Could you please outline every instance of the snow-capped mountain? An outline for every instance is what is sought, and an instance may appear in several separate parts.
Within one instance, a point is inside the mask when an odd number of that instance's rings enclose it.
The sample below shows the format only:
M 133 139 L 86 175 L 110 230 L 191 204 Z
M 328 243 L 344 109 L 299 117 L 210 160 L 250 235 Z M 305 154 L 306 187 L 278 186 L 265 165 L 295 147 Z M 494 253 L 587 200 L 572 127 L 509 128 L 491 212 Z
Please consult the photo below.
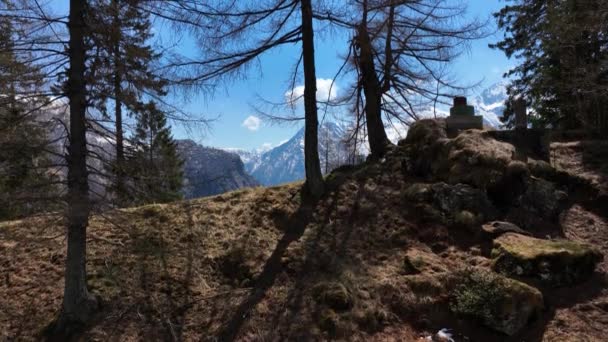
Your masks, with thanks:
M 499 128 L 502 124 L 499 118 L 502 117 L 505 107 L 505 102 L 507 98 L 506 87 L 506 82 L 499 82 L 485 89 L 479 94 L 471 99 L 470 104 L 475 106 L 476 114 L 483 116 L 485 123 L 495 128 Z
M 251 150 L 236 148 L 222 148 L 226 151 L 238 155 L 245 166 L 246 171 L 250 174 L 250 170 L 257 168 L 257 167 L 260 162 L 262 154 L 269 151 L 274 147 L 271 146 L 265 146 Z M 278 144 L 281 145 L 282 143 Z
M 304 128 L 302 128 L 290 139 L 276 147 L 264 152 L 258 150 L 250 151 L 234 149 L 228 149 L 229 151 L 239 154 L 245 165 L 245 169 L 250 174 L 259 182 L 263 185 L 270 186 L 294 181 L 304 179 L 305 175 L 304 162 Z M 343 142 L 344 134 L 344 130 L 335 123 L 328 122 L 319 127 L 319 155 L 322 172 L 326 173 L 345 162 L 347 158 L 346 147 Z
M 225 150 L 239 155 L 245 166 L 245 170 L 262 185 L 269 186 L 304 179 L 305 175 L 304 166 L 304 129 L 301 129 L 289 140 L 269 150 L 257 149 L 258 150 L 227 149 Z M 326 173 L 338 166 L 346 163 L 348 153 L 344 142 L 345 130 L 336 124 L 328 122 L 323 124 L 319 130 L 319 153 L 322 171 Z M 502 115 L 506 98 L 506 83 L 502 82 L 493 85 L 485 89 L 477 95 L 469 98 L 469 104 L 475 106 L 476 114 L 484 117 L 484 124 L 497 128 L 502 124 L 499 119 Z M 407 135 L 407 125 L 398 124 L 386 127 L 388 138 L 395 143 Z M 447 108 L 438 108 L 436 113 L 439 117 L 448 115 Z M 431 109 L 421 114 L 421 117 L 433 117 L 435 112 Z M 365 152 L 365 146 L 361 146 L 361 152 Z

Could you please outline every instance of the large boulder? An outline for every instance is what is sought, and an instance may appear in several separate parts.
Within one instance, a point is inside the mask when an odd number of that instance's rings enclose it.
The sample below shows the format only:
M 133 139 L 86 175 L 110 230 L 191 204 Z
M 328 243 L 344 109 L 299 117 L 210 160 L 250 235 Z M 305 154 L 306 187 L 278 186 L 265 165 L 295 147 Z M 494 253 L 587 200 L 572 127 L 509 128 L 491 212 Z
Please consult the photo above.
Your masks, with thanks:
M 469 184 L 482 189 L 491 189 L 504 183 L 504 178 L 514 153 L 514 148 L 512 145 L 495 140 L 488 135 L 483 131 L 473 130 L 469 130 L 461 133 L 455 138 L 446 143 L 447 158 L 447 162 L 442 169 L 437 170 L 440 175 L 445 178 L 451 183 L 462 183 Z
M 568 197 L 566 193 L 557 188 L 555 184 L 544 179 L 533 177 L 526 180 L 525 191 L 512 202 L 507 215 L 508 219 L 528 229 L 548 221 L 553 222 L 557 220 L 562 209 Z
M 465 213 L 471 214 L 474 222 L 482 222 L 485 220 L 492 219 L 496 214 L 496 210 L 487 197 L 485 192 L 465 184 L 449 184 L 442 182 L 430 184 L 422 183 L 417 183 L 413 184 L 405 190 L 405 196 L 408 201 L 420 204 L 420 202 L 428 205 L 437 211 L 446 223 L 457 221 Z
M 444 119 L 423 119 L 412 124 L 408 130 L 406 138 L 398 143 L 399 146 L 403 146 L 409 144 L 415 144 L 420 145 L 425 144 L 429 145 L 443 139 L 447 138 L 446 123 Z
M 494 247 L 492 251 L 493 263 L 493 269 L 503 274 L 510 276 L 529 277 L 538 279 L 548 286 L 566 286 L 576 284 L 590 277 L 598 263 L 603 260 L 602 254 L 589 246 L 568 240 L 545 240 L 514 233 L 508 233 L 494 240 Z
M 485 325 L 497 331 L 510 335 L 514 335 L 527 325 L 530 319 L 538 315 L 543 308 L 543 296 L 539 290 L 523 283 L 486 270 L 469 270 L 457 277 L 457 283 L 452 292 L 450 307 L 455 314 L 480 320 Z

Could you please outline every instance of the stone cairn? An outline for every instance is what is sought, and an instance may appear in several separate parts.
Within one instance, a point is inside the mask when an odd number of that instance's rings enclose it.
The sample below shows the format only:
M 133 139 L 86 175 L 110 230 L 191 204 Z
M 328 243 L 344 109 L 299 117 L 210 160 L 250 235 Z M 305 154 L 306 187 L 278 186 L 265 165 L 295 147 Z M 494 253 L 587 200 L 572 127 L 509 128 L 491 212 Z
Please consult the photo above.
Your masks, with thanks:
M 450 110 L 450 116 L 446 119 L 447 129 L 449 133 L 456 133 L 463 130 L 472 129 L 483 129 L 483 117 L 475 115 L 475 111 L 474 107 L 467 104 L 467 97 L 455 97 L 453 101 L 453 106 Z

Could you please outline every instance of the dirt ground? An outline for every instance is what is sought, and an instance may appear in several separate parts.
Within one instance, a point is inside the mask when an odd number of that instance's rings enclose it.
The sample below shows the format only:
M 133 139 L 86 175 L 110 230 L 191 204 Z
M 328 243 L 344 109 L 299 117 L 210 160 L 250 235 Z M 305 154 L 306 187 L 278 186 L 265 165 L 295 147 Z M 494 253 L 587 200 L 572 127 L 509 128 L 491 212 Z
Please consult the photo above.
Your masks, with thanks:
M 468 266 L 489 267 L 490 259 L 483 251 L 482 241 L 472 238 L 470 233 L 421 218 L 417 210 L 404 204 L 403 191 L 416 180 L 399 172 L 386 172 L 387 165 L 379 163 L 328 180 L 330 191 L 318 203 L 302 197 L 299 183 L 272 188 L 249 189 L 204 199 L 100 213 L 91 219 L 88 242 L 89 289 L 101 299 L 102 307 L 94 322 L 76 339 L 95 341 L 171 341 L 220 340 L 261 341 L 291 340 L 416 341 L 442 328 L 451 328 L 457 341 L 608 341 L 608 257 L 604 261 L 592 278 L 574 288 L 544 289 L 545 307 L 543 314 L 518 335 L 508 338 L 471 321 L 458 318 L 449 313 L 448 300 L 438 281 L 445 272 Z M 51 322 L 61 305 L 65 246 L 63 222 L 59 215 L 46 215 L 0 224 L 0 341 L 36 340 L 45 326 Z M 608 256 L 608 204 L 582 195 L 561 213 L 558 228 L 549 234 L 594 245 Z M 606 185 L 606 164 L 586 159 L 585 144 L 562 143 L 554 146 L 552 163 L 557 167 L 591 180 L 600 188 Z M 403 272 L 403 259 L 413 254 L 426 265 L 422 274 L 412 275 Z

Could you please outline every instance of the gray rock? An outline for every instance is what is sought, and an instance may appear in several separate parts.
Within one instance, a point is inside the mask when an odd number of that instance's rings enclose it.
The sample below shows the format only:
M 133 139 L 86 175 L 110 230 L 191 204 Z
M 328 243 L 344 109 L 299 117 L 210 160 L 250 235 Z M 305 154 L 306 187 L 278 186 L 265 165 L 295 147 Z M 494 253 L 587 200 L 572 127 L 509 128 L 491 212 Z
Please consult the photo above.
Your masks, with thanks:
M 485 192 L 465 184 L 449 184 L 441 182 L 432 184 L 418 183 L 414 184 L 404 191 L 406 199 L 413 202 L 430 204 L 432 207 L 441 212 L 448 218 L 453 219 L 464 211 L 472 213 L 479 221 L 483 221 L 493 218 L 496 214 L 496 210 L 487 197 Z
M 555 222 L 559 215 L 568 196 L 565 192 L 558 189 L 553 183 L 543 179 L 534 177 L 531 177 L 526 180 L 525 191 L 513 201 L 507 214 L 507 219 L 523 227 L 527 230 L 533 229 L 536 226 L 541 225 L 547 222 Z
M 481 270 L 471 270 L 462 277 L 456 280 L 457 284 L 452 294 L 453 299 L 450 306 L 452 311 L 457 314 L 478 319 L 486 326 L 509 335 L 514 335 L 527 325 L 531 318 L 539 314 L 544 305 L 542 293 L 537 289 L 521 282 L 500 275 L 492 272 Z
M 494 270 L 509 276 L 514 276 L 535 278 L 547 285 L 556 287 L 572 285 L 583 281 L 591 276 L 599 262 L 603 260 L 602 254 L 589 246 L 568 240 L 545 240 L 513 233 L 508 233 L 494 240 L 494 248 L 492 252 Z
M 501 221 L 493 221 L 482 225 L 482 231 L 483 235 L 492 239 L 496 238 L 506 233 L 518 233 L 524 235 L 529 235 L 529 233 L 525 231 L 513 223 Z

